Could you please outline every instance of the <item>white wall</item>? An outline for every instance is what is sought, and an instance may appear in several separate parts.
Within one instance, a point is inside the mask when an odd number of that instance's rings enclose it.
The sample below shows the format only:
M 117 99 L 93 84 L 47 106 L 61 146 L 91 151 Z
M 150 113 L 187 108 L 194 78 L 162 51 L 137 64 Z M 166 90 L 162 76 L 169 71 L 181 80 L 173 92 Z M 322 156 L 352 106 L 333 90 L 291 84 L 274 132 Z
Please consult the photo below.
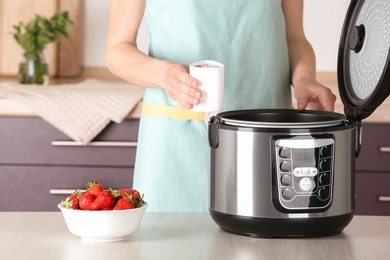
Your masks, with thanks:
M 84 26 L 83 45 L 84 43 L 83 52 L 83 65 L 87 67 L 106 67 L 105 52 L 107 37 L 109 9 L 109 0 L 84 0 Z M 147 53 L 149 38 L 146 26 L 142 23 L 137 42 L 140 49 L 146 53 Z
M 304 27 L 307 38 L 311 43 L 316 54 L 317 64 L 317 71 L 336 71 L 337 67 L 337 61 L 338 47 L 345 16 L 350 2 L 350 0 L 305 0 Z
M 337 67 L 337 54 L 340 35 L 344 19 L 350 0 L 305 0 L 305 7 L 304 26 L 307 37 L 312 44 L 317 58 L 317 71 L 336 71 Z M 105 50 L 107 37 L 109 5 L 109 0 L 84 0 L 84 44 L 83 65 L 89 67 L 106 67 L 105 56 Z M 149 39 L 146 27 L 143 24 L 139 33 L 138 45 L 142 51 L 147 52 Z
M 106 67 L 105 56 L 105 50 L 107 37 L 108 25 L 109 0 L 84 0 L 84 10 L 83 45 L 83 65 L 89 67 Z

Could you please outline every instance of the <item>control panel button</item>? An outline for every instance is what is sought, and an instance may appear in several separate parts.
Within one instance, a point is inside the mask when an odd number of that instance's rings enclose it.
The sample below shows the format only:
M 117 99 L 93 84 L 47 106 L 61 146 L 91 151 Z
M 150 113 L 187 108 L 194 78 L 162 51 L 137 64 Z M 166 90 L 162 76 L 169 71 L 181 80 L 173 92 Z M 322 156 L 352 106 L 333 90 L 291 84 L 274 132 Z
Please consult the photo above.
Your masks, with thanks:
M 301 190 L 307 192 L 312 190 L 314 185 L 313 181 L 309 178 L 305 177 L 306 178 L 302 178 L 299 182 L 299 186 Z
M 286 200 L 290 200 L 294 198 L 295 194 L 293 190 L 289 188 L 284 188 L 286 189 L 283 189 L 282 193 L 282 197 Z
M 286 160 L 284 160 L 280 165 L 280 167 L 281 171 L 286 172 L 292 171 L 291 170 L 291 162 Z
M 295 176 L 300 177 L 312 177 L 317 175 L 318 171 L 319 170 L 315 167 L 296 167 L 298 168 L 294 168 L 293 173 Z
M 323 157 L 330 157 L 332 152 L 332 148 L 329 144 L 329 146 L 325 146 L 320 148 L 320 156 Z
M 282 147 L 279 152 L 279 156 L 282 158 L 286 158 L 284 159 L 290 158 L 290 148 Z
M 329 198 L 330 194 L 330 190 L 329 186 L 327 186 L 319 188 L 318 193 L 318 197 L 322 200 L 327 200 Z
M 329 159 L 322 159 L 321 161 L 320 159 L 319 167 L 320 171 L 330 171 L 331 169 L 331 160 Z
M 321 173 L 319 177 L 319 183 L 322 185 L 329 185 L 330 183 L 330 174 L 327 172 L 323 172 L 325 173 Z
M 292 183 L 292 176 L 288 174 L 284 174 L 281 179 L 281 184 L 285 186 L 290 186 Z

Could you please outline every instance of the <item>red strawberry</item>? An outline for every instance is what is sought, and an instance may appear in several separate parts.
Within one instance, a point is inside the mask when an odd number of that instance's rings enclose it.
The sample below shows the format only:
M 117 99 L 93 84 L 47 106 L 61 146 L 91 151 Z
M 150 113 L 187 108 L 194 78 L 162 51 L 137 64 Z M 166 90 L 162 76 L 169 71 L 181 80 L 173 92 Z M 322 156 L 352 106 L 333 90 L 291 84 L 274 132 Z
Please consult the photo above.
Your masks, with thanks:
M 79 205 L 82 210 L 91 210 L 91 206 L 94 201 L 95 201 L 96 197 L 96 196 L 90 193 L 87 192 L 80 196 L 79 201 Z
M 130 196 L 130 200 L 133 202 L 134 208 L 138 208 L 144 205 L 145 203 L 145 201 L 143 199 L 143 195 L 141 196 L 139 192 L 137 190 L 133 189 L 119 189 L 118 192 L 121 196 Z
M 134 207 L 132 199 L 127 195 L 125 195 L 125 196 L 119 199 L 116 204 L 113 210 L 118 210 L 133 209 Z
M 111 208 L 113 207 L 115 203 L 115 199 L 113 195 L 112 195 L 110 191 L 105 190 L 105 191 L 100 192 L 90 207 L 93 210 L 101 210 L 105 208 Z
M 81 194 L 81 192 L 78 188 L 76 191 L 67 197 L 65 201 L 62 202 L 62 203 L 65 208 L 74 209 L 80 209 L 79 204 L 79 197 Z
M 96 196 L 98 196 L 98 194 L 104 190 L 104 187 L 99 183 L 94 180 L 91 180 L 91 181 L 87 183 L 87 192 L 92 194 Z
M 79 202 L 79 198 L 81 194 L 81 192 L 78 188 L 74 193 L 69 196 L 69 198 L 72 204 L 72 208 L 75 209 L 80 209 Z
M 135 199 L 139 199 L 140 198 L 140 194 L 137 190 L 133 189 L 129 189 L 121 188 L 123 189 L 118 189 L 118 193 L 123 196 L 125 195 L 123 194 L 133 195 L 134 200 Z

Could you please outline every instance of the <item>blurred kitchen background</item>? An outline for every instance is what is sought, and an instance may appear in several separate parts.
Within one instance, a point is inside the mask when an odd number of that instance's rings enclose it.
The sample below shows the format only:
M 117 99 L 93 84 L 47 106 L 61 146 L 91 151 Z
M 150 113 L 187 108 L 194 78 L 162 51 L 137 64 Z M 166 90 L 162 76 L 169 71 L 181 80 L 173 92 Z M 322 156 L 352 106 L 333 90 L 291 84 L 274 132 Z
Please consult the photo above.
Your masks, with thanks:
M 21 20 L 25 20 L 35 12 L 51 17 L 53 10 L 61 9 L 70 11 L 72 18 L 76 23 L 71 30 L 70 43 L 64 47 L 68 50 L 60 52 L 57 57 L 51 53 L 55 50 L 49 51 L 50 59 L 61 59 L 58 63 L 57 72 L 51 72 L 58 75 L 71 76 L 79 73 L 82 67 L 91 68 L 106 68 L 105 53 L 105 47 L 107 36 L 109 8 L 109 0 L 0 0 L 0 38 L 0 55 L 3 59 L 0 65 L 0 74 L 7 74 L 10 66 L 16 67 L 17 59 L 10 59 L 14 62 L 5 61 L 4 57 L 15 56 L 18 50 L 10 33 L 13 24 Z M 350 0 L 331 0 L 321 1 L 305 0 L 305 8 L 304 25 L 307 36 L 314 48 L 317 58 L 317 71 L 332 72 L 336 71 L 338 45 L 343 22 Z M 145 24 L 142 24 L 139 34 L 138 44 L 141 50 L 147 53 L 149 38 Z M 61 69 L 61 65 L 66 67 Z

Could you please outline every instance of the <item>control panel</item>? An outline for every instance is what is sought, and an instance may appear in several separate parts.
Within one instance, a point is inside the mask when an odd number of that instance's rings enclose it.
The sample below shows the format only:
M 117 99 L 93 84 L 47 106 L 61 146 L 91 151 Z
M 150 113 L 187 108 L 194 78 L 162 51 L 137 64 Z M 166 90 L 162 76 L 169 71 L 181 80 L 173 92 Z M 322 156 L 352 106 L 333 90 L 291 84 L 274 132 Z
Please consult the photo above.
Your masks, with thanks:
M 319 210 L 327 208 L 330 204 L 332 199 L 334 139 L 327 135 L 307 138 L 302 137 L 286 138 L 276 139 L 274 143 L 274 180 L 274 184 L 276 191 L 273 195 L 278 207 L 284 210 L 297 210 L 302 211 L 310 209 Z

